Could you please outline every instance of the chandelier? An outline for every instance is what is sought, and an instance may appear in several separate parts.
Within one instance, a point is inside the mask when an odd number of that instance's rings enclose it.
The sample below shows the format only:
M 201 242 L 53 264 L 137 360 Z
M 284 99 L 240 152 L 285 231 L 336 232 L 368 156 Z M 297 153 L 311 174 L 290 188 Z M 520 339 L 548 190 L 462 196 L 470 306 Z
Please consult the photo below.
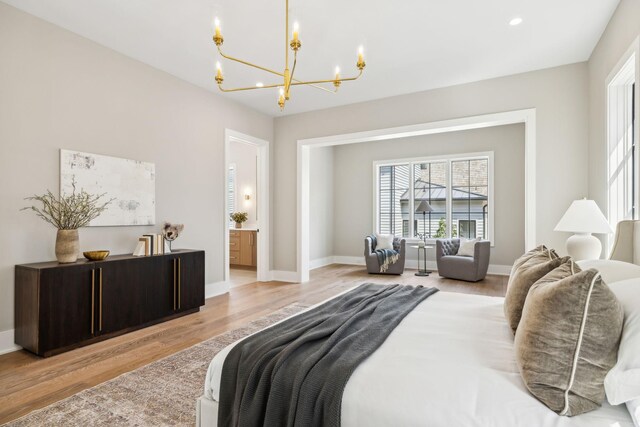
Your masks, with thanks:
M 356 80 L 361 76 L 366 65 L 363 56 L 363 47 L 359 46 L 356 66 L 359 72 L 353 77 L 341 77 L 339 67 L 335 68 L 335 76 L 331 79 L 306 81 L 294 78 L 297 60 L 297 55 L 302 45 L 299 36 L 299 27 L 297 21 L 293 25 L 291 40 L 289 36 L 289 13 L 288 0 L 285 0 L 285 64 L 282 72 L 271 69 L 227 55 L 222 50 L 224 39 L 222 35 L 218 18 L 214 20 L 215 32 L 213 39 L 219 53 L 223 58 L 249 66 L 280 77 L 283 81 L 266 85 L 258 82 L 255 86 L 234 88 L 223 88 L 224 78 L 220 62 L 215 63 L 217 71 L 215 78 L 219 89 L 223 92 L 233 92 L 272 88 L 279 88 L 278 105 L 282 111 L 286 103 L 290 98 L 290 92 L 291 86 L 308 85 L 332 93 L 336 93 L 343 82 Z M 289 50 L 293 51 L 293 62 L 290 69 L 289 62 Z M 334 89 L 328 89 L 321 84 L 333 84 Z

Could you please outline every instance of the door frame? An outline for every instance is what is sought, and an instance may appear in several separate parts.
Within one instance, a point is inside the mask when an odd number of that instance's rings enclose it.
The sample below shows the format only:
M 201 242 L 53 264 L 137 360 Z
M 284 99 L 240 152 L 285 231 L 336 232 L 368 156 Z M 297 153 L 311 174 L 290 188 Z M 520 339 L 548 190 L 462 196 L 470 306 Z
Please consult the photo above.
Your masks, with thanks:
M 527 250 L 536 247 L 536 108 L 527 109 L 488 114 L 382 129 L 298 140 L 297 145 L 297 267 L 296 275 L 299 283 L 309 282 L 310 260 L 310 164 L 310 154 L 312 148 L 387 140 L 417 136 L 491 127 L 519 123 L 525 124 L 525 245 Z
M 257 213 L 258 232 L 257 237 L 257 281 L 268 281 L 270 268 L 270 220 L 269 216 L 270 208 L 269 180 L 270 172 L 270 164 L 269 160 L 270 146 L 269 141 L 258 138 L 225 128 L 224 157 L 225 168 L 224 173 L 224 186 L 223 221 L 224 263 L 225 267 L 224 281 L 229 283 L 230 279 L 229 254 L 229 221 L 227 216 L 228 208 L 228 178 L 230 143 L 234 141 L 251 145 L 257 147 L 257 183 L 256 194 L 258 202 Z

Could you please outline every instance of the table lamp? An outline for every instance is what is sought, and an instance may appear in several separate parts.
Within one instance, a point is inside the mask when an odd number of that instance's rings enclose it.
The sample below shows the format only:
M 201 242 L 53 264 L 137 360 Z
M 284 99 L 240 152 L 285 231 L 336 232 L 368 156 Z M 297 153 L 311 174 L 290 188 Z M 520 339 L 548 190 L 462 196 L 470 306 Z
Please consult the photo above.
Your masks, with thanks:
M 589 200 L 585 199 L 573 201 L 568 209 L 555 228 L 554 231 L 569 232 L 574 233 L 567 241 L 566 246 L 567 252 L 575 261 L 593 259 L 599 259 L 601 254 L 602 246 L 600 240 L 591 233 L 604 234 L 614 233 L 607 220 L 594 200 Z

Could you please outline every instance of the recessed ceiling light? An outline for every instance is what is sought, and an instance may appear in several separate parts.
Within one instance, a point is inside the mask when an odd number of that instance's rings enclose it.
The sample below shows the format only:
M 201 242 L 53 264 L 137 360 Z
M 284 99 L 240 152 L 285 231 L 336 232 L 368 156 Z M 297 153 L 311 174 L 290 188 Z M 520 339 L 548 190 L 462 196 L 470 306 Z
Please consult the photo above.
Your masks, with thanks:
M 520 17 L 514 17 L 514 18 L 510 20 L 509 25 L 512 26 L 516 26 L 520 25 L 523 21 L 524 20 Z
M 261 82 L 257 82 L 256 85 L 256 87 L 260 88 L 264 86 L 265 85 Z

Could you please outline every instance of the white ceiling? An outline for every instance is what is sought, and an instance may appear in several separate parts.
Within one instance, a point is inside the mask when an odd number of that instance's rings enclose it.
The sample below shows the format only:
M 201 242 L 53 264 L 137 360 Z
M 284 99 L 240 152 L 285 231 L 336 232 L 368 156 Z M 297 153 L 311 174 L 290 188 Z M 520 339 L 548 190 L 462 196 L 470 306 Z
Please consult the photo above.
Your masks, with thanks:
M 337 95 L 306 87 L 295 87 L 283 114 L 291 114 L 491 78 L 587 60 L 620 0 L 348 0 L 290 0 L 291 17 L 300 22 L 300 38 L 303 44 L 296 71 L 296 77 L 307 79 L 331 78 L 336 65 L 340 66 L 345 76 L 355 71 L 357 45 L 364 44 L 367 67 L 360 81 L 343 84 Z M 212 40 L 211 19 L 215 15 L 221 18 L 225 53 L 280 70 L 284 67 L 284 0 L 1 0 L 16 7 L 187 81 L 220 94 L 214 83 L 215 63 L 219 58 Z M 280 115 L 276 89 L 221 94 L 270 115 Z M 222 60 L 228 86 L 254 85 L 257 81 L 275 83 L 271 75 Z M 507 22 L 517 15 L 525 20 L 520 26 L 510 27 Z

